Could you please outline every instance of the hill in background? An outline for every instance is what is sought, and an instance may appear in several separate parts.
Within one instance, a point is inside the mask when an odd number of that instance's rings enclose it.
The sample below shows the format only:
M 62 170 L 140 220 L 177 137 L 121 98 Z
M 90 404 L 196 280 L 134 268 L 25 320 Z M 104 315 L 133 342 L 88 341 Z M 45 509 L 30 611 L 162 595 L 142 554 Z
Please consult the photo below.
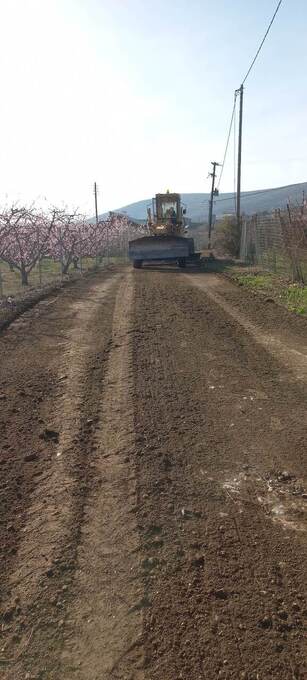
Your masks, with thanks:
M 307 183 L 301 183 L 267 190 L 242 193 L 242 212 L 249 215 L 253 214 L 257 212 L 271 211 L 277 208 L 282 209 L 286 207 L 288 201 L 298 204 L 302 203 L 304 192 L 307 198 Z M 182 200 L 187 209 L 187 217 L 193 222 L 198 222 L 202 223 L 207 220 L 210 194 L 206 193 L 190 193 L 188 194 L 182 193 Z M 149 198 L 122 207 L 113 212 L 124 212 L 133 219 L 142 221 L 147 218 L 147 207 L 151 207 L 151 199 Z M 214 201 L 214 213 L 218 219 L 224 214 L 235 213 L 235 208 L 234 197 L 233 193 L 226 193 L 221 195 Z

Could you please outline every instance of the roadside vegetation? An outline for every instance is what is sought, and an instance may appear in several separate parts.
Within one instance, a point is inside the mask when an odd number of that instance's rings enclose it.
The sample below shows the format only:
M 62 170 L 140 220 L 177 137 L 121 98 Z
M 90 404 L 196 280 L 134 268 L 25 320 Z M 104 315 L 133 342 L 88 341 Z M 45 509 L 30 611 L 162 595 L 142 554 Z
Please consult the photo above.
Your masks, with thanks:
M 238 270 L 238 268 L 228 267 L 227 272 L 239 285 L 244 286 L 259 293 L 270 297 L 279 303 L 284 305 L 291 311 L 299 315 L 307 315 L 307 287 L 296 283 L 293 283 L 286 279 L 270 272 L 257 271 L 251 272 L 250 268 L 246 271 Z
M 237 264 L 233 263 L 222 267 L 225 273 L 239 284 L 260 294 L 273 299 L 298 315 L 307 315 L 307 272 L 302 263 L 301 252 L 305 243 L 305 228 L 301 229 L 305 224 L 301 215 L 295 213 L 295 220 L 293 216 L 288 226 L 283 219 L 283 229 L 282 233 L 285 240 L 284 252 L 277 253 L 273 248 L 272 253 L 268 250 L 266 251 L 267 269 L 264 262 L 262 266 Z M 226 215 L 218 222 L 215 230 L 214 249 L 217 255 L 230 257 L 238 260 L 240 253 L 241 234 L 234 216 Z M 277 270 L 283 272 L 277 274 Z
M 240 243 L 241 233 L 235 217 L 226 215 L 222 220 L 218 221 L 215 229 L 214 240 L 214 250 L 219 254 L 226 254 L 236 258 L 238 258 L 240 253 Z

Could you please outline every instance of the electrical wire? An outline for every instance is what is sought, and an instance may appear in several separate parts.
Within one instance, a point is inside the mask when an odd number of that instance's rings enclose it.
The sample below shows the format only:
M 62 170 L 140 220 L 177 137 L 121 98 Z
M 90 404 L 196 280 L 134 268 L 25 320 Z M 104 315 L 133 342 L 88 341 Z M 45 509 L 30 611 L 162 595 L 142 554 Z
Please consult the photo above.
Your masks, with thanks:
M 264 194 L 265 193 L 276 191 L 280 191 L 281 190 L 280 186 L 275 188 L 242 193 L 242 200 L 243 202 L 245 198 L 252 197 L 256 197 Z M 231 194 L 227 197 L 215 200 L 215 203 L 219 203 L 227 201 L 231 201 L 235 198 L 236 194 L 236 192 L 233 194 Z M 206 206 L 209 202 L 209 200 L 200 203 L 201 206 Z
M 223 161 L 221 169 L 218 183 L 217 188 L 219 190 L 223 174 L 228 151 L 231 134 L 232 129 L 234 120 L 236 107 L 237 91 L 235 91 L 234 99 L 234 103 L 232 112 L 230 124 L 227 138 Z
M 263 39 L 251 64 L 242 82 L 242 86 L 244 85 L 253 68 L 254 65 L 260 53 L 268 35 L 280 8 L 283 0 L 279 0 L 277 7 L 271 20 Z
M 252 70 L 256 62 L 272 26 L 280 8 L 283 0 L 279 0 L 278 4 L 264 36 L 253 60 L 242 82 L 242 86 L 244 85 Z M 233 126 L 236 127 L 235 113 L 236 113 L 236 100 L 239 90 L 236 90 L 235 93 L 234 104 L 232 112 L 230 124 L 227 138 L 225 152 L 217 188 L 219 190 L 224 170 L 224 168 L 227 156 L 230 139 L 232 128 Z M 234 147 L 234 154 L 236 153 L 236 149 Z

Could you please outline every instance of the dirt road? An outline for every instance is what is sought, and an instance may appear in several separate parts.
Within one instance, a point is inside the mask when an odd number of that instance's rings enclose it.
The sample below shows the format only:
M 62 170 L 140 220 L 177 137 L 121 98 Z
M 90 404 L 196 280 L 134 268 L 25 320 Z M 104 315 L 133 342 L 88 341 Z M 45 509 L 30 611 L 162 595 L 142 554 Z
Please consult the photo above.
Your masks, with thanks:
M 286 680 L 307 678 L 303 625 L 306 618 L 306 529 L 307 323 L 271 302 L 238 288 L 214 273 L 184 273 L 169 269 L 132 271 L 127 267 L 80 281 L 41 302 L 13 323 L 0 337 L 0 440 L 1 614 L 0 677 L 4 680 L 211 680 L 217 679 Z

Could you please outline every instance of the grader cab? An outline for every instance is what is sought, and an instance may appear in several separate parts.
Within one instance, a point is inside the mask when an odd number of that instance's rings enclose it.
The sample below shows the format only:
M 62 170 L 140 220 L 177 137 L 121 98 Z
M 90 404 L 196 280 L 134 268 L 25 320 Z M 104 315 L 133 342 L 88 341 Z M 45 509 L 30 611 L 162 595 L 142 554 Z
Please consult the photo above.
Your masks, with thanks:
M 152 234 L 177 235 L 183 235 L 185 230 L 184 217 L 185 211 L 181 206 L 181 199 L 179 194 L 173 194 L 168 193 L 164 194 L 157 194 L 154 200 L 153 198 L 152 213 L 150 207 L 148 210 L 148 225 Z

